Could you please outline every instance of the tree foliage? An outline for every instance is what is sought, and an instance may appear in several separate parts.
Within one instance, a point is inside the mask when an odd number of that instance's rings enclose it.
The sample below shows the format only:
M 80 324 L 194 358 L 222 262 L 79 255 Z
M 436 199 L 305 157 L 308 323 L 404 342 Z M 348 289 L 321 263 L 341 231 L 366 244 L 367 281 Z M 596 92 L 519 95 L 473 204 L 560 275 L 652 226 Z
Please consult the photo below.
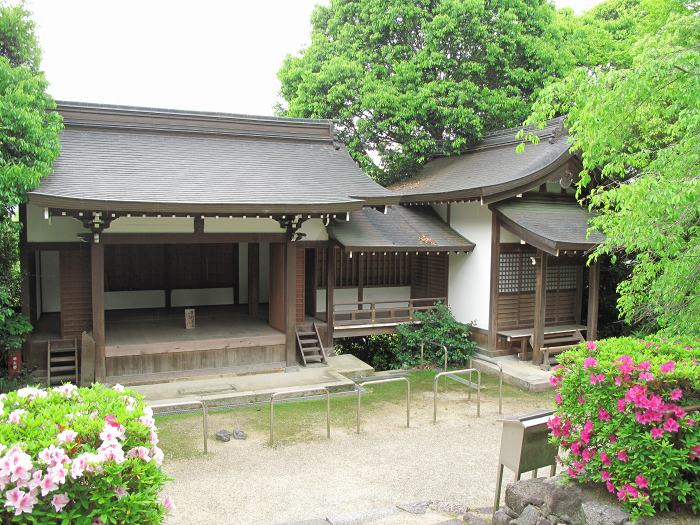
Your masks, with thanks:
M 603 4 L 588 15 L 591 35 L 603 34 L 620 22 L 632 29 L 618 37 L 623 44 L 611 47 L 611 58 L 602 53 L 597 59 L 598 63 L 577 68 L 561 80 L 543 89 L 527 124 L 539 123 L 557 114 L 565 114 L 573 150 L 580 152 L 584 168 L 579 185 L 580 196 L 586 192 L 589 206 L 598 212 L 591 226 L 607 234 L 606 240 L 593 255 L 627 256 L 631 262 L 631 277 L 620 284 L 618 306 L 625 321 L 656 324 L 669 333 L 696 333 L 700 327 L 700 103 L 700 7 L 677 0 L 641 0 Z
M 330 6 L 318 6 L 312 15 L 312 44 L 297 56 L 288 56 L 279 74 L 286 106 L 279 111 L 288 116 L 336 119 L 339 125 L 339 137 L 362 168 L 381 182 L 386 183 L 414 173 L 423 163 L 437 155 L 458 153 L 478 140 L 484 131 L 520 124 L 529 113 L 532 100 L 548 79 L 568 69 L 574 58 L 560 47 L 561 34 L 552 5 L 544 0 L 422 0 L 411 2 L 400 0 L 332 0 Z

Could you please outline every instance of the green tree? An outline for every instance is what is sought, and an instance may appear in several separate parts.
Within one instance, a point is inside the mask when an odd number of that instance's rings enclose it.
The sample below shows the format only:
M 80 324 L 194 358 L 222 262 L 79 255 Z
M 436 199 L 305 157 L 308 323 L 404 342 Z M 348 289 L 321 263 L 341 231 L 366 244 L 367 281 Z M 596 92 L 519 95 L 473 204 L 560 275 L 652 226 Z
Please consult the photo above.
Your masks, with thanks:
M 318 6 L 312 15 L 312 43 L 298 56 L 288 56 L 279 74 L 286 106 L 277 109 L 286 116 L 336 119 L 339 124 L 339 137 L 362 168 L 383 184 L 413 174 L 426 161 L 437 155 L 458 153 L 478 140 L 484 131 L 520 124 L 529 113 L 532 100 L 547 80 L 569 70 L 574 56 L 561 46 L 564 24 L 556 23 L 555 10 L 547 0 L 420 0 L 409 2 L 402 0 L 332 0 L 329 7 Z
M 42 177 L 50 172 L 52 164 L 59 152 L 59 132 L 61 128 L 61 116 L 54 111 L 55 103 L 46 91 L 47 83 L 39 68 L 40 54 L 33 23 L 24 5 L 0 1 L 0 255 L 0 350 L 5 351 L 16 349 L 21 343 L 23 337 L 30 328 L 26 320 L 16 310 L 19 300 L 19 266 L 17 261 L 19 232 L 19 225 L 16 220 L 17 206 L 26 200 L 26 193 L 36 187 Z M 5 364 L 2 358 L 0 368 Z
M 556 114 L 566 114 L 572 148 L 580 153 L 584 168 L 579 185 L 580 195 L 586 195 L 588 205 L 598 213 L 591 226 L 607 234 L 606 240 L 593 255 L 625 256 L 630 262 L 632 276 L 618 286 L 618 306 L 624 320 L 659 327 L 669 333 L 698 334 L 700 325 L 700 6 L 676 0 L 642 0 L 604 4 L 587 16 L 597 24 L 592 33 L 602 34 L 613 20 L 628 20 L 634 30 L 627 33 L 627 51 L 622 44 L 611 48 L 617 52 L 618 61 L 599 56 L 599 64 L 578 68 L 543 90 L 527 123 L 539 123 Z

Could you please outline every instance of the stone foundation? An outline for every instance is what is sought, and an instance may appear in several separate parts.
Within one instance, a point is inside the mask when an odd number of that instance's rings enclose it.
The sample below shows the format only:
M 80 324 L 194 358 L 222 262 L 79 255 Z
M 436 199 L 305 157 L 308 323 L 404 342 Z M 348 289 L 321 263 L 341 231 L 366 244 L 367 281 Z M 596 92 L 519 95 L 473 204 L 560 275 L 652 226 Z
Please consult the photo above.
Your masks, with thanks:
M 602 488 L 562 482 L 559 477 L 523 480 L 508 484 L 505 494 L 505 505 L 495 512 L 493 518 L 493 525 L 633 525 L 688 525 L 700 523 L 700 517 L 682 513 L 664 513 L 651 518 L 640 518 L 637 522 L 633 522 L 628 513 L 623 511 L 615 499 Z

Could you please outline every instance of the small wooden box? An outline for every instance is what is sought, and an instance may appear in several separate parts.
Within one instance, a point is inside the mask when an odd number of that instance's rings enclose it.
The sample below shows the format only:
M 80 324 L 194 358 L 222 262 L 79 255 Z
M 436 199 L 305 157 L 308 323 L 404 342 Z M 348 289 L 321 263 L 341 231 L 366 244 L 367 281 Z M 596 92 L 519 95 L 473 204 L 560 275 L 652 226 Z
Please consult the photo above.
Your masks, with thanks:
M 184 310 L 185 314 L 185 328 L 188 329 L 194 329 L 196 325 L 195 318 L 195 309 L 193 308 L 188 308 Z

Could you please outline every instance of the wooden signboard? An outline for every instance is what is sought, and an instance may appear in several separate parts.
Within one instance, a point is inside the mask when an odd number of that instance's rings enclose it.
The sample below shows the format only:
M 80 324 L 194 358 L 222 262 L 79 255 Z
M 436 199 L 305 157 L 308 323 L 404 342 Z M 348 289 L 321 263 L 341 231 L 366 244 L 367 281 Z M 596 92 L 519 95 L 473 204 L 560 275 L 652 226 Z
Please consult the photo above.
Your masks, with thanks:
M 185 309 L 185 328 L 187 329 L 191 329 L 195 328 L 195 309 L 193 308 L 189 308 Z

